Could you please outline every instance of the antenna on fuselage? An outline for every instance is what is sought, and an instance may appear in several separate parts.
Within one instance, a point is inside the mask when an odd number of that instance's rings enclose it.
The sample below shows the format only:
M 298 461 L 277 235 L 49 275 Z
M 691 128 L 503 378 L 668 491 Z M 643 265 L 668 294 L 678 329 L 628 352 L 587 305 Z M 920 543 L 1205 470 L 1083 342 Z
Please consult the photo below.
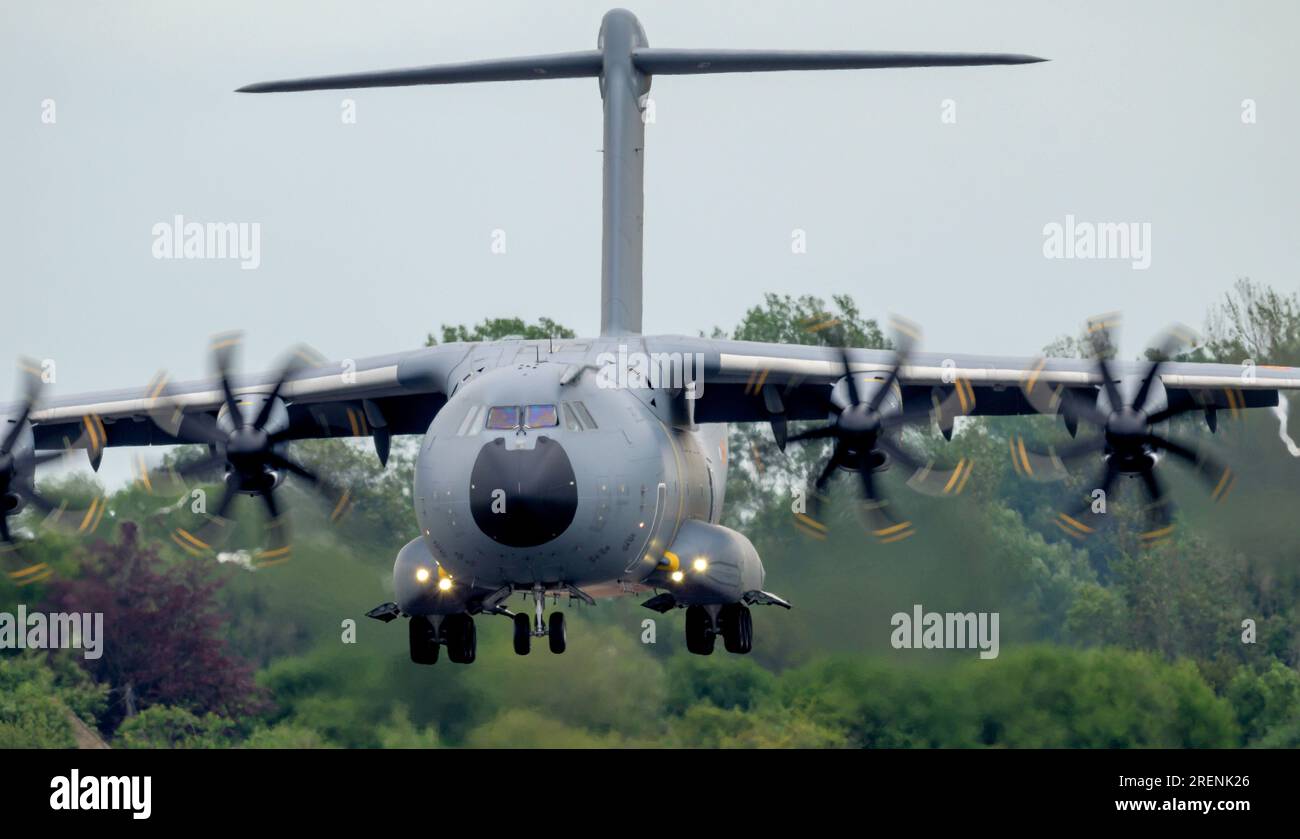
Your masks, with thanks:
M 601 335 L 638 334 L 642 331 L 642 283 L 644 132 L 642 113 L 652 76 L 773 71 L 867 69 L 942 66 L 1003 65 L 1037 63 L 1047 59 L 1017 54 L 855 51 L 690 50 L 650 48 L 641 24 L 629 10 L 615 9 L 604 14 L 595 50 L 267 82 L 244 86 L 237 92 L 258 93 L 590 77 L 597 77 L 604 106 Z

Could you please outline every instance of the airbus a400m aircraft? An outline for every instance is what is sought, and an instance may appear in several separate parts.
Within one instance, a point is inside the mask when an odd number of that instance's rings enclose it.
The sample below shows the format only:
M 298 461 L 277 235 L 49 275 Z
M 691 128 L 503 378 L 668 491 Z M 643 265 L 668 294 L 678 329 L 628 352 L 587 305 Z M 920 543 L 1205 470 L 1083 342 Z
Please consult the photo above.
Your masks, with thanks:
M 1156 427 L 1182 412 L 1203 411 L 1212 431 L 1217 411 L 1276 405 L 1279 389 L 1300 388 L 1300 369 L 1261 369 L 1248 378 L 1232 365 L 1006 358 L 915 352 L 916 330 L 900 321 L 893 351 L 745 342 L 642 333 L 643 107 L 654 75 L 1025 64 L 1042 59 L 1006 54 L 685 50 L 652 48 L 633 14 L 615 9 L 604 16 L 595 50 L 255 84 L 240 91 L 258 93 L 474 82 L 596 78 L 604 109 L 600 335 L 592 338 L 454 343 L 361 360 L 353 366 L 297 358 L 269 375 L 235 375 L 229 338 L 217 341 L 215 379 L 36 401 L 35 392 L 5 410 L 0 462 L 5 521 L 29 503 L 60 514 L 34 490 L 35 465 L 68 445 L 86 449 L 96 466 L 105 447 L 203 443 L 225 473 L 226 492 L 203 527 L 177 530 L 176 543 L 195 554 L 215 549 L 233 497 L 258 496 L 271 516 L 272 546 L 258 556 L 263 565 L 287 559 L 290 549 L 276 499 L 277 489 L 290 473 L 319 489 L 338 514 L 349 504 L 348 492 L 293 460 L 292 440 L 368 434 L 385 461 L 392 435 L 421 435 L 413 492 L 418 533 L 395 558 L 394 600 L 369 612 L 379 620 L 408 619 L 412 660 L 431 665 L 444 647 L 454 663 L 475 660 L 475 616 L 504 615 L 515 621 L 515 652 L 528 653 L 532 639 L 546 637 L 553 652 L 565 650 L 564 613 L 544 614 L 547 595 L 563 594 L 586 601 L 611 594 L 645 593 L 654 610 L 685 609 L 686 641 L 692 653 L 710 654 L 719 635 L 730 652 L 747 653 L 753 644 L 751 605 L 790 605 L 765 589 L 763 562 L 746 536 L 719 524 L 728 470 L 726 423 L 768 423 L 778 443 L 827 440 L 834 446 L 815 484 L 814 502 L 838 471 L 857 476 L 874 537 L 885 544 L 909 537 L 913 528 L 880 496 L 875 475 L 892 462 L 913 471 L 911 486 L 943 495 L 959 493 L 971 476 L 971 463 L 942 469 L 907 452 L 900 430 L 911 423 L 950 432 L 957 415 L 1059 413 L 1075 440 L 1043 454 L 1012 441 L 1010 455 L 1030 477 L 1057 477 L 1068 462 L 1093 458 L 1103 467 L 1102 487 L 1135 476 L 1153 501 L 1157 523 L 1144 537 L 1158 540 L 1172 525 L 1156 465 L 1164 454 L 1193 464 L 1219 498 L 1231 487 L 1233 473 Z M 1061 513 L 1060 527 L 1079 538 L 1096 529 L 1085 509 Z M 815 503 L 796 522 L 814 537 L 825 532 Z M 516 591 L 533 594 L 533 614 L 511 612 L 505 605 Z M 46 570 L 32 565 L 9 573 L 20 582 L 39 578 Z M 812 430 L 788 436 L 788 422 L 825 420 Z M 103 513 L 91 508 L 72 520 L 83 527 Z

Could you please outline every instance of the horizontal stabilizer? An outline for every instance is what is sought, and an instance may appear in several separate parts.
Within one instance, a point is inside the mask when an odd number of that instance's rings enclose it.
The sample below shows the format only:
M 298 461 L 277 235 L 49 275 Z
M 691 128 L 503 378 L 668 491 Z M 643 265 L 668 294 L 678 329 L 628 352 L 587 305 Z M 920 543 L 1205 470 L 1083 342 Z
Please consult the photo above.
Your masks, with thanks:
M 639 71 L 652 75 L 730 73 L 776 71 L 833 70 L 921 67 L 1000 65 L 1013 65 L 1043 62 L 1047 59 L 1021 54 L 870 51 L 704 50 L 641 48 L 633 51 L 632 60 Z
M 237 92 L 252 93 L 285 92 L 424 85 L 562 78 L 594 77 L 600 74 L 602 67 L 602 53 L 592 50 L 557 54 L 435 65 L 431 66 L 274 81 L 252 84 L 239 88 Z

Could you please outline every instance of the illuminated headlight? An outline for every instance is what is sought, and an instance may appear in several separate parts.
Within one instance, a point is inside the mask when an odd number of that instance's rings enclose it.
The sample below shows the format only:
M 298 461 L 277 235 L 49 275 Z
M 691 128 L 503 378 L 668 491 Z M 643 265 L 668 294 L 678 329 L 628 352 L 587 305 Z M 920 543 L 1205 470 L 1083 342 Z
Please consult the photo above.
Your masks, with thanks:
M 702 573 L 706 571 L 708 567 L 708 562 L 706 558 L 702 557 L 697 557 L 693 562 L 692 567 L 695 572 Z
M 671 573 L 671 579 L 673 582 L 680 583 L 684 579 L 684 575 L 682 571 L 678 570 Z
M 442 577 L 438 583 L 438 588 L 442 591 L 449 591 L 452 586 L 452 581 L 450 577 Z
M 416 580 L 420 583 L 426 583 L 430 578 L 430 571 L 426 568 L 421 567 L 415 573 Z

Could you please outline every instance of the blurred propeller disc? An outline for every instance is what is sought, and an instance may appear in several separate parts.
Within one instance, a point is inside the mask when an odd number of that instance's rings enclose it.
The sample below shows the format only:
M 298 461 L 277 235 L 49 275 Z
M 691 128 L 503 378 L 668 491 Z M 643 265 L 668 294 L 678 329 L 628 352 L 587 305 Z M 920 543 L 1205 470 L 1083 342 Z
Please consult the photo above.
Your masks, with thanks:
M 916 489 L 942 495 L 959 493 L 969 477 L 971 464 L 964 460 L 951 470 L 938 469 L 907 451 L 895 435 L 909 425 L 929 425 L 939 409 L 954 410 L 949 403 L 973 406 L 973 394 L 958 384 L 934 411 L 907 411 L 898 377 L 921 336 L 920 328 L 911 322 L 896 317 L 890 322 L 895 348 L 893 362 L 868 396 L 859 387 L 870 381 L 853 371 L 848 348 L 840 347 L 843 395 L 839 383 L 832 389 L 831 409 L 838 412 L 829 424 L 788 436 L 787 443 L 815 440 L 833 440 L 832 450 L 808 494 L 806 512 L 795 515 L 795 525 L 800 531 L 816 539 L 824 539 L 828 531 L 822 509 L 828 486 L 837 469 L 858 473 L 864 510 L 872 534 L 882 543 L 895 543 L 915 534 L 912 522 L 899 520 L 890 509 L 890 502 L 879 493 L 875 474 L 889 459 L 914 470 L 910 483 Z
M 169 392 L 164 374 L 159 374 L 151 391 L 154 403 L 150 413 L 157 425 L 181 443 L 207 445 L 210 455 L 167 471 L 162 477 L 171 482 L 193 479 L 207 471 L 222 470 L 225 484 L 219 501 L 200 527 L 192 531 L 177 527 L 172 540 L 186 552 L 197 556 L 215 551 L 224 541 L 232 528 L 227 517 L 236 494 L 260 497 L 267 514 L 266 537 L 269 545 L 257 553 L 253 565 L 262 568 L 283 563 L 291 556 L 287 513 L 282 512 L 275 492 L 289 473 L 299 478 L 330 505 L 332 521 L 337 521 L 351 506 L 351 491 L 315 473 L 289 455 L 290 429 L 285 411 L 276 412 L 282 390 L 297 371 L 321 362 L 320 355 L 300 346 L 286 356 L 269 387 L 235 393 L 232 370 L 241 339 L 240 333 L 230 332 L 213 337 L 211 356 L 222 399 L 214 417 L 205 411 L 185 412 L 182 397 Z M 140 479 L 149 486 L 157 481 L 146 473 Z

